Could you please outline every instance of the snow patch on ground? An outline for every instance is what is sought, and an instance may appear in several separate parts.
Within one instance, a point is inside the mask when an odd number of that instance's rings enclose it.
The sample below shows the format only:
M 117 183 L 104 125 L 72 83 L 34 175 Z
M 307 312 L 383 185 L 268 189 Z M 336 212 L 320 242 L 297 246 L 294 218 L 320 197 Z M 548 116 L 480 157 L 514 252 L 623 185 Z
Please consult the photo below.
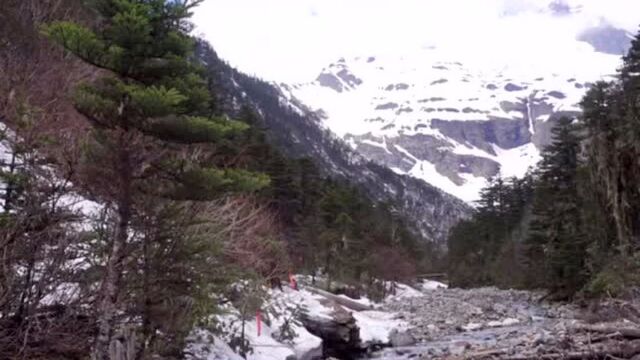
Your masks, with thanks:
M 58 285 L 56 289 L 42 298 L 40 302 L 43 305 L 66 304 L 70 303 L 78 298 L 80 291 L 80 286 L 76 283 L 72 283 L 66 282 Z
M 497 155 L 493 158 L 501 164 L 501 175 L 505 177 L 523 177 L 529 169 L 540 161 L 541 159 L 540 153 L 533 143 L 529 143 L 516 148 L 506 150 L 494 145 L 493 148 Z
M 512 326 L 520 323 L 520 320 L 513 318 L 506 318 L 500 321 L 491 321 L 487 323 L 488 328 L 489 327 L 499 327 Z
M 419 161 L 407 174 L 420 179 L 421 179 L 430 184 L 465 201 L 471 202 L 477 200 L 481 189 L 485 187 L 487 182 L 485 178 L 474 176 L 470 174 L 460 174 L 464 181 L 462 185 L 457 184 L 447 177 L 438 172 L 435 165 L 427 161 Z
M 424 291 L 428 291 L 440 289 L 446 289 L 449 287 L 445 284 L 437 281 L 429 280 L 423 280 L 421 283 L 421 289 Z
M 397 283 L 395 285 L 396 289 L 395 294 L 390 295 L 385 301 L 395 301 L 408 298 L 423 296 L 423 293 L 417 290 L 410 286 L 403 284 Z
M 316 317 L 331 317 L 333 310 L 332 305 L 322 296 L 309 292 L 303 288 L 298 291 L 286 287 L 282 290 L 268 290 L 268 299 L 263 308 L 264 320 L 261 327 L 261 333 L 258 337 L 256 320 L 252 318 L 245 322 L 245 336 L 253 350 L 246 358 L 250 360 L 284 360 L 289 356 L 300 358 L 321 348 L 322 344 L 321 339 L 310 333 L 298 321 L 289 322 L 297 336 L 291 341 L 279 342 L 276 335 L 280 327 L 286 319 L 291 320 L 292 309 L 300 305 L 309 315 Z M 226 334 L 219 335 L 200 328 L 191 335 L 191 343 L 187 349 L 193 356 L 189 359 L 222 360 L 238 360 L 243 358 L 228 345 L 231 333 L 239 334 L 241 324 L 238 311 L 231 307 L 226 307 L 223 315 L 216 316 Z M 408 329 L 409 324 L 394 312 L 379 310 L 355 311 L 348 310 L 353 315 L 360 330 L 360 338 L 364 344 L 388 343 L 390 334 L 395 330 L 402 331 Z M 383 304 L 378 304 L 365 297 L 355 300 L 349 299 L 374 308 L 384 306 L 384 303 L 424 296 L 423 292 L 405 284 L 396 284 L 396 294 L 386 298 Z M 446 286 L 437 282 L 425 281 L 421 283 L 421 288 L 430 291 Z M 306 277 L 300 276 L 301 281 Z M 338 296 L 348 298 L 342 294 Z
M 387 312 L 371 310 L 371 311 L 354 312 L 353 315 L 360 330 L 360 338 L 365 343 L 389 343 L 389 335 L 393 329 L 401 330 L 406 328 L 408 324 L 402 320 L 398 319 L 396 314 Z
M 473 323 L 469 323 L 461 327 L 464 331 L 472 331 L 481 329 L 483 326 L 483 325 L 479 323 L 475 323 L 471 322 Z
M 299 358 L 312 351 L 321 347 L 322 342 L 320 338 L 308 332 L 294 317 L 294 312 L 301 309 L 317 317 L 330 317 L 332 310 L 321 303 L 322 297 L 305 290 L 297 291 L 286 287 L 281 290 L 269 290 L 266 302 L 261 309 L 263 316 L 260 334 L 258 334 L 258 324 L 254 317 L 245 321 L 244 328 L 245 337 L 252 350 L 247 356 L 247 360 L 283 360 L 290 356 L 295 356 Z M 193 333 L 194 342 L 189 347 L 195 355 L 192 359 L 223 360 L 235 360 L 242 357 L 227 345 L 234 333 L 237 337 L 241 332 L 242 323 L 238 311 L 230 306 L 224 309 L 224 314 L 216 317 L 224 332 L 224 335 L 216 335 L 206 330 L 201 329 Z M 293 339 L 283 342 L 277 340 L 280 327 L 286 320 L 295 334 Z
M 353 299 L 345 295 L 341 294 L 342 295 L 336 295 L 338 296 L 360 304 L 365 305 L 363 306 L 375 307 L 377 304 L 366 297 L 364 297 L 364 296 L 359 299 Z
M 187 359 L 190 360 L 242 360 L 244 359 L 230 348 L 224 340 L 208 331 L 200 329 L 192 334 L 190 343 L 186 350 L 188 354 Z

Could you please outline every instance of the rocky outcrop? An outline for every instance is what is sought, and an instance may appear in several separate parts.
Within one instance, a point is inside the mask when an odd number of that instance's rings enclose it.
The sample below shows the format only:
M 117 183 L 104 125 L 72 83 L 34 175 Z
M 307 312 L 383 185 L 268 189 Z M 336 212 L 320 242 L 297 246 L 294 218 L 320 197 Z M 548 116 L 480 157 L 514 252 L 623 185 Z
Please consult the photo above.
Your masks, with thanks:
M 626 53 L 630 47 L 631 35 L 625 30 L 614 27 L 608 24 L 600 24 L 602 25 L 585 30 L 578 36 L 578 40 L 586 42 L 593 46 L 596 51 L 619 56 L 626 54 Z
M 364 82 L 363 81 L 354 75 L 350 73 L 347 69 L 341 69 L 337 74 L 338 77 L 345 83 L 351 87 L 355 87 L 362 84 Z
M 487 179 L 495 176 L 501 172 L 503 166 L 495 159 L 498 155 L 497 149 L 508 150 L 518 148 L 531 143 L 540 151 L 551 141 L 551 130 L 560 116 L 576 117 L 579 113 L 575 111 L 556 111 L 548 98 L 562 99 L 565 95 L 559 91 L 550 91 L 545 93 L 533 92 L 516 100 L 499 102 L 500 110 L 514 117 L 508 118 L 491 116 L 486 120 L 446 120 L 435 118 L 424 123 L 416 124 L 410 133 L 401 131 L 391 136 L 382 136 L 369 133 L 362 135 L 346 134 L 345 139 L 353 144 L 356 151 L 372 161 L 404 173 L 411 173 L 415 166 L 419 166 L 424 161 L 434 165 L 437 172 L 458 186 L 465 186 L 464 174 Z M 440 112 L 474 114 L 478 113 L 484 115 L 482 111 L 468 107 L 463 110 L 444 108 L 420 108 L 425 113 Z M 470 149 L 481 149 L 486 155 L 460 152 L 460 146 Z M 392 109 L 400 105 L 394 103 L 383 103 L 376 108 L 381 109 Z M 445 100 L 444 98 L 433 97 L 419 100 L 423 103 Z M 437 130 L 442 136 L 420 133 L 424 130 Z M 389 123 L 381 129 L 392 129 L 397 125 Z M 384 119 L 379 117 L 381 123 L 385 123 Z
M 338 77 L 330 73 L 322 73 L 317 77 L 316 81 L 322 86 L 330 88 L 335 91 L 338 92 L 342 92 L 344 88 Z
M 359 328 L 356 324 L 356 320 L 352 314 L 337 306 L 331 317 L 323 317 L 306 315 L 302 317 L 302 323 L 307 330 L 312 334 L 322 339 L 322 358 L 334 357 L 340 359 L 353 359 L 358 357 L 363 354 L 364 350 L 359 335 Z
M 359 78 L 354 75 L 346 68 L 345 68 L 339 64 L 337 65 L 334 64 L 330 67 L 334 67 L 341 68 L 335 74 L 332 72 L 327 70 L 322 72 L 316 79 L 316 80 L 320 86 L 327 87 L 339 93 L 352 89 L 362 84 L 363 80 Z
M 389 342 L 392 347 L 405 347 L 410 346 L 416 344 L 417 340 L 415 338 L 410 332 L 406 331 L 398 331 L 397 329 L 393 329 L 389 335 Z
M 520 91 L 526 89 L 526 87 L 517 85 L 513 83 L 509 83 L 504 86 L 504 88 L 505 90 L 511 92 L 516 91 Z
M 407 135 L 401 135 L 390 138 L 379 138 L 369 134 L 361 136 L 348 136 L 347 140 L 355 141 L 357 151 L 373 161 L 394 168 L 399 169 L 404 172 L 408 172 L 421 161 L 427 161 L 436 165 L 436 170 L 441 174 L 447 177 L 457 184 L 462 185 L 464 181 L 459 174 L 470 174 L 475 176 L 488 178 L 497 174 L 501 166 L 493 160 L 483 157 L 455 153 L 451 151 L 451 143 L 443 139 L 434 136 L 421 134 Z
M 377 105 L 375 109 L 378 110 L 384 110 L 395 109 L 399 107 L 399 105 L 395 103 L 391 102 L 388 102 L 383 104 Z
M 480 121 L 446 121 L 437 119 L 431 120 L 432 127 L 440 131 L 442 134 L 463 144 L 468 144 L 478 148 L 490 154 L 494 154 L 493 144 L 505 149 L 509 149 L 524 145 L 531 141 L 531 135 L 528 130 L 528 123 L 526 119 L 514 119 L 494 118 L 490 120 Z

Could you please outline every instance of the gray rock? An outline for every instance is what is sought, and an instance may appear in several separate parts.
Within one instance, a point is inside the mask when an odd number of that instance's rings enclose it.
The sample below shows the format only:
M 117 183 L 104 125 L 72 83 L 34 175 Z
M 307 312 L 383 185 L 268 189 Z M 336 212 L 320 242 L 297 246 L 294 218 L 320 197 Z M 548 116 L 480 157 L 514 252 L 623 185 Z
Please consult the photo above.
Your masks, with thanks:
M 505 314 L 507 309 L 505 305 L 498 303 L 496 303 L 491 306 L 492 310 L 500 314 Z
M 387 103 L 381 104 L 377 106 L 376 106 L 375 110 L 384 110 L 395 109 L 399 107 L 399 105 L 395 103 L 391 102 L 389 102 Z
M 466 121 L 450 121 L 434 119 L 431 123 L 433 128 L 438 129 L 442 134 L 463 144 L 467 143 L 483 150 L 490 154 L 495 154 L 493 147 L 493 143 L 504 149 L 509 149 L 524 145 L 531 141 L 531 135 L 528 129 L 529 125 L 526 119 L 510 119 L 494 118 L 490 120 Z
M 526 89 L 526 87 L 521 86 L 511 83 L 507 83 L 504 88 L 505 90 L 510 92 L 517 91 L 521 91 Z
M 336 75 L 352 88 L 362 84 L 363 82 L 362 80 L 358 78 L 347 70 L 348 69 L 341 69 Z
M 434 85 L 442 84 L 448 82 L 448 80 L 443 78 L 441 79 L 439 79 L 432 82 L 429 84 L 433 86 Z
M 404 347 L 413 345 L 416 343 L 416 339 L 408 332 L 404 331 L 400 331 L 393 329 L 389 335 L 389 340 L 390 344 L 394 347 Z
M 547 92 L 547 96 L 548 95 L 555 98 L 560 99 L 565 99 L 566 97 L 567 96 L 563 93 L 559 91 L 554 91 Z
M 405 107 L 401 108 L 395 113 L 400 114 L 404 112 L 409 113 L 413 112 L 413 109 L 410 107 Z
M 591 28 L 584 31 L 578 36 L 578 40 L 586 42 L 593 46 L 596 51 L 608 54 L 619 56 L 623 55 L 627 52 L 631 45 L 631 39 L 629 36 L 630 33 L 625 30 L 617 28 L 607 24 Z
M 340 93 L 343 91 L 344 87 L 340 80 L 334 75 L 326 72 L 319 75 L 316 80 L 320 85 L 324 87 L 328 87 Z

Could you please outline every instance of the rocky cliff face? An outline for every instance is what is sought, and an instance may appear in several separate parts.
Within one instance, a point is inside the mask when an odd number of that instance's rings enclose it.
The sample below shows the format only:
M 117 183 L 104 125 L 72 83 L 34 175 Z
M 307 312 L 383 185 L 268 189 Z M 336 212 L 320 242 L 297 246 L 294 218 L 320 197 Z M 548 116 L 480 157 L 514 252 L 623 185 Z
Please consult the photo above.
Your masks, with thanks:
M 410 56 L 372 56 L 338 60 L 321 71 L 316 80 L 308 83 L 279 86 L 291 100 L 312 109 L 325 127 L 346 141 L 356 153 L 397 173 L 420 179 L 466 201 L 474 201 L 488 178 L 500 174 L 504 176 L 521 176 L 539 160 L 539 152 L 550 142 L 550 132 L 556 120 L 563 116 L 574 117 L 580 113 L 579 101 L 594 81 L 610 79 L 607 74 L 613 73 L 619 61 L 619 54 L 628 44 L 627 32 L 603 25 L 584 31 L 575 42 L 575 62 L 564 61 L 562 65 L 550 61 L 537 67 L 526 64 L 500 64 L 498 58 L 495 64 L 475 64 L 472 58 L 463 63 L 435 48 L 424 49 Z
M 230 114 L 238 113 L 242 106 L 249 106 L 258 112 L 269 139 L 287 155 L 293 157 L 308 157 L 313 159 L 328 176 L 345 178 L 361 187 L 372 199 L 393 202 L 400 213 L 414 225 L 414 229 L 428 241 L 443 243 L 450 228 L 461 219 L 468 215 L 471 208 L 460 200 L 418 179 L 400 174 L 366 158 L 322 126 L 321 113 L 312 112 L 282 89 L 238 72 L 219 59 L 214 51 L 206 43 L 199 43 L 197 55 L 206 67 L 224 112 Z M 347 87 L 360 86 L 361 82 L 347 73 L 338 71 L 335 76 L 339 77 L 339 86 L 331 91 L 346 91 Z M 317 80 L 328 87 L 337 86 L 334 78 L 328 77 Z

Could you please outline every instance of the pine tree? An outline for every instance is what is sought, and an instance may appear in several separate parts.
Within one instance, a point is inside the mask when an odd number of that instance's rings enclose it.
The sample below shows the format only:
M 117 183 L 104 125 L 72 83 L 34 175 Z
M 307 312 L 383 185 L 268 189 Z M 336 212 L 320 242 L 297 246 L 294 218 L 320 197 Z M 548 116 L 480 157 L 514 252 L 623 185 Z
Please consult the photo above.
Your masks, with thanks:
M 97 0 L 94 4 L 101 21 L 101 27 L 95 31 L 72 22 L 58 22 L 45 27 L 44 33 L 77 57 L 101 70 L 101 75 L 97 80 L 79 85 L 74 94 L 75 107 L 92 125 L 93 137 L 85 158 L 95 165 L 88 171 L 90 178 L 85 183 L 111 207 L 115 209 L 117 224 L 109 246 L 99 297 L 98 314 L 98 330 L 93 359 L 108 359 L 110 343 L 114 332 L 123 267 L 127 260 L 127 246 L 136 206 L 143 194 L 183 200 L 206 200 L 229 191 L 252 191 L 268 184 L 267 177 L 238 169 L 209 167 L 213 162 L 211 157 L 200 157 L 197 163 L 188 150 L 199 144 L 214 144 L 226 141 L 247 128 L 243 123 L 209 116 L 209 94 L 199 69 L 190 60 L 193 44 L 187 33 L 191 28 L 188 19 L 191 11 L 200 1 L 130 0 Z
M 552 132 L 552 142 L 542 153 L 543 158 L 539 165 L 535 200 L 533 210 L 533 218 L 529 237 L 527 242 L 531 264 L 543 262 L 545 278 L 543 285 L 550 288 L 556 295 L 564 297 L 572 295 L 585 284 L 586 240 L 581 219 L 581 200 L 577 193 L 580 142 L 571 119 L 561 118 Z M 531 269 L 531 274 L 539 274 L 538 269 Z
M 622 250 L 624 257 L 629 258 L 633 250 L 640 246 L 640 220 L 637 215 L 640 210 L 640 186 L 637 181 L 640 176 L 640 103 L 639 99 L 640 95 L 640 31 L 631 42 L 631 47 L 628 52 L 623 58 L 623 65 L 620 71 L 621 86 L 623 93 L 620 100 L 614 100 L 612 104 L 617 111 L 621 121 L 620 128 L 620 137 L 617 151 L 619 155 L 618 178 L 620 185 L 619 198 L 622 221 L 627 228 L 628 242 Z M 615 106 L 616 102 L 620 105 Z
M 627 281 L 638 281 L 628 278 L 633 273 L 637 262 L 633 258 L 640 244 L 640 220 L 637 215 L 640 211 L 640 187 L 636 181 L 640 176 L 640 111 L 638 99 L 640 92 L 640 34 L 633 39 L 628 54 L 624 57 L 618 80 L 610 83 L 600 82 L 590 89 L 581 104 L 583 110 L 582 123 L 586 137 L 587 170 L 584 176 L 585 199 L 589 200 L 590 208 L 585 208 L 584 216 L 592 220 L 588 223 L 593 227 L 596 222 L 601 227 L 590 232 L 592 239 L 589 250 L 591 255 L 590 267 L 594 278 L 589 288 L 594 294 L 606 288 L 615 293 L 613 283 L 619 284 L 618 291 Z
M 609 201 L 612 214 L 615 222 L 620 254 L 628 260 L 633 248 L 638 245 L 640 237 L 639 231 L 640 223 L 636 215 L 640 209 L 640 188 L 636 182 L 640 174 L 640 105 L 637 100 L 640 93 L 640 34 L 632 41 L 632 45 L 627 55 L 623 57 L 623 65 L 619 73 L 619 81 L 614 83 L 599 83 L 590 90 L 581 103 L 584 113 L 582 120 L 587 133 L 589 166 L 595 186 L 604 190 Z

